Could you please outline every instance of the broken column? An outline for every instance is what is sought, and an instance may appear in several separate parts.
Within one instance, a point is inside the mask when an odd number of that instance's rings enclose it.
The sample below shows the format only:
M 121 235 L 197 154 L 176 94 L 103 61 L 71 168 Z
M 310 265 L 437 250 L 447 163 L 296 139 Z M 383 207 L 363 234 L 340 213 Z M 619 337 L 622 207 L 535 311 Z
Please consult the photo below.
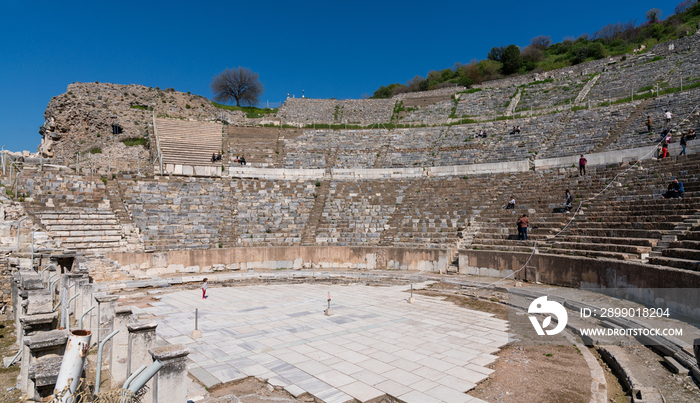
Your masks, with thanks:
M 186 361 L 190 350 L 181 345 L 169 345 L 150 349 L 149 352 L 154 360 L 160 360 L 164 365 L 152 380 L 153 384 L 153 403 L 158 403 L 181 402 L 187 401 L 187 365 Z
M 157 323 L 153 322 L 139 322 L 126 325 L 129 332 L 127 368 L 127 375 L 130 375 L 142 365 L 149 366 L 154 362 L 148 351 L 156 346 L 156 331 Z M 152 402 L 153 378 L 147 384 L 149 390 L 143 398 L 142 402 Z
M 98 326 L 97 341 L 97 345 L 103 340 L 113 331 L 115 315 L 117 304 L 118 296 L 114 295 L 104 295 L 95 297 L 98 304 L 97 311 L 97 322 Z M 110 363 L 111 361 L 112 343 L 106 343 L 103 349 L 103 363 Z
M 129 338 L 129 331 L 127 326 L 134 321 L 131 307 L 117 307 L 115 314 L 114 329 L 120 331 L 112 339 L 113 350 L 112 351 L 112 356 L 109 368 L 112 375 L 112 378 L 117 385 L 123 385 L 127 378 L 127 366 Z

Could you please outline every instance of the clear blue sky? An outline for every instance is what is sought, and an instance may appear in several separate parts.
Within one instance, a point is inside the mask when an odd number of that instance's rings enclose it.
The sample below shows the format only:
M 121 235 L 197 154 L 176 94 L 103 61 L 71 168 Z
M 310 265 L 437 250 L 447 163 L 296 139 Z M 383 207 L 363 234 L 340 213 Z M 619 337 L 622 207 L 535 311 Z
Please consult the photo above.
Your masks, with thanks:
M 213 76 L 228 67 L 246 66 L 258 73 L 266 90 L 262 101 L 278 102 L 284 100 L 287 93 L 314 98 L 360 98 L 364 94 L 372 94 L 379 86 L 397 82 L 403 83 L 417 75 L 484 58 L 491 47 L 512 44 L 524 46 L 536 35 L 551 35 L 553 42 L 560 42 L 564 37 L 592 33 L 604 25 L 633 18 L 642 24 L 647 9 L 658 8 L 670 16 L 680 0 L 592 1 L 583 2 L 543 1 L 459 1 L 447 2 L 360 0 L 348 2 L 311 0 L 247 2 L 218 0 L 199 3 L 192 1 L 50 1 L 0 0 L 0 145 L 7 149 L 35 151 L 41 139 L 37 129 L 44 122 L 43 113 L 51 97 L 63 93 L 71 82 L 105 82 L 142 85 L 188 91 L 211 98 L 209 85 Z

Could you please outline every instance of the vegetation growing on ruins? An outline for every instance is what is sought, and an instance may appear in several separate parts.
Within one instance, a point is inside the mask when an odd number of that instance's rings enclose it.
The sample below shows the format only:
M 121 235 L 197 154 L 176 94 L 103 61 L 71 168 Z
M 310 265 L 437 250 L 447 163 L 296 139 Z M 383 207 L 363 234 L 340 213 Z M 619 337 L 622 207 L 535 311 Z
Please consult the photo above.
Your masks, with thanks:
M 696 0 L 684 0 L 675 7 L 674 14 L 663 20 L 660 9 L 652 9 L 647 12 L 645 22 L 638 26 L 636 20 L 608 24 L 591 35 L 584 33 L 577 38 L 569 37 L 559 43 L 551 44 L 551 38 L 543 35 L 533 38 L 528 46 L 521 49 L 515 45 L 493 47 L 484 60 L 473 60 L 467 65 L 456 63 L 453 67 L 437 71 L 431 70 L 425 78 L 418 75 L 404 84 L 396 83 L 379 87 L 370 98 L 389 98 L 399 93 L 424 91 L 459 85 L 466 87 L 515 74 L 525 74 L 547 71 L 607 57 L 623 55 L 634 52 L 640 53 L 646 51 L 649 47 L 693 34 L 697 28 L 700 21 L 700 3 Z
M 217 108 L 234 111 L 241 111 L 245 112 L 248 118 L 257 118 L 262 117 L 267 114 L 276 114 L 279 108 L 272 109 L 268 108 L 260 108 L 249 106 L 244 107 L 238 106 L 226 105 L 215 102 L 211 104 Z

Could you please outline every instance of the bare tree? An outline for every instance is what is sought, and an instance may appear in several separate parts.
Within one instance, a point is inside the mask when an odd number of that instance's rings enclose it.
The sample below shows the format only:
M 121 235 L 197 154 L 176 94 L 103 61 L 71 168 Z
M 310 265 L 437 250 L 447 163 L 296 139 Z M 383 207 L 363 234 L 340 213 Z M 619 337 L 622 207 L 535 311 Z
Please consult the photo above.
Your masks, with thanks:
M 248 68 L 239 66 L 238 68 L 225 70 L 213 78 L 211 85 L 211 89 L 214 96 L 214 100 L 218 102 L 229 103 L 235 100 L 237 106 L 244 105 L 254 106 L 259 104 L 260 98 L 264 91 L 264 89 L 259 79 L 259 75 Z
M 549 36 L 540 35 L 531 39 L 530 45 L 537 49 L 543 51 L 548 48 L 551 44 L 551 37 Z

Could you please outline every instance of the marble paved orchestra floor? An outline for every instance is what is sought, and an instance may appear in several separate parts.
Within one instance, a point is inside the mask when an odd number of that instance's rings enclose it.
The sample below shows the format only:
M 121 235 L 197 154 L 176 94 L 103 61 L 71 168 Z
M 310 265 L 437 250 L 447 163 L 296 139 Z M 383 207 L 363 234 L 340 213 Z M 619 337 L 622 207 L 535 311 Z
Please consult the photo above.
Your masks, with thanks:
M 507 323 L 483 312 L 468 310 L 437 298 L 414 294 L 415 304 L 408 304 L 407 285 L 384 287 L 360 285 L 278 284 L 215 288 L 209 287 L 209 299 L 201 299 L 201 290 L 181 291 L 164 295 L 149 308 L 135 309 L 135 313 L 155 314 L 158 336 L 172 344 L 185 344 L 190 350 L 188 370 L 207 387 L 251 376 L 268 379 L 271 384 L 282 386 L 295 396 L 307 392 L 328 403 L 342 403 L 354 398 L 362 402 L 387 394 L 409 403 L 460 402 L 483 402 L 464 393 L 493 371 L 485 367 L 497 358 L 494 354 L 507 342 Z M 202 339 L 191 339 L 195 308 L 199 308 L 199 327 Z M 329 291 L 332 299 L 333 316 L 324 316 Z

